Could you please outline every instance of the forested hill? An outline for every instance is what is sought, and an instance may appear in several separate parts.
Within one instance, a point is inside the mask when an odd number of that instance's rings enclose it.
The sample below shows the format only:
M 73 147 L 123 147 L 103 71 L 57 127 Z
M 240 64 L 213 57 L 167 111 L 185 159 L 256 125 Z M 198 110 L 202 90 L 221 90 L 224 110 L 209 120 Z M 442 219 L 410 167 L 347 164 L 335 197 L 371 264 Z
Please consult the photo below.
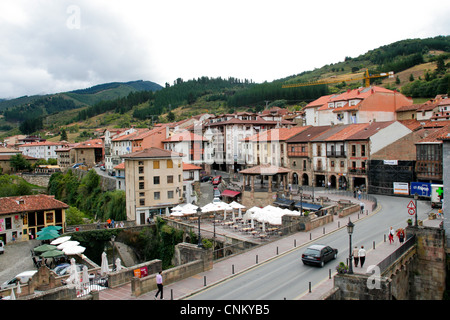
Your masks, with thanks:
M 13 99 L 0 99 L 0 110 L 10 109 L 11 110 L 16 107 L 32 104 L 39 100 L 51 98 L 56 96 L 71 100 L 77 108 L 81 106 L 92 105 L 100 101 L 116 99 L 127 96 L 130 92 L 143 91 L 158 91 L 163 87 L 153 82 L 149 81 L 137 80 L 139 81 L 121 82 L 114 82 L 101 84 L 88 88 L 75 90 L 67 92 L 57 93 L 44 95 L 26 96 Z

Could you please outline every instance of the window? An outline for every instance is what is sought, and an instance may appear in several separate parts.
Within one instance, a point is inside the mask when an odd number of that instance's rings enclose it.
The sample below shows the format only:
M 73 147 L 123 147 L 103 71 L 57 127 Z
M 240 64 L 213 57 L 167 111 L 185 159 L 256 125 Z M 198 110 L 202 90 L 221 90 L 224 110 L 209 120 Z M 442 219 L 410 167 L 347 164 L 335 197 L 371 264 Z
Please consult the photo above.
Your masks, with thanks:
M 366 152 L 365 149 L 365 145 L 361 145 L 361 156 L 365 156 Z
M 168 199 L 173 199 L 174 197 L 174 191 L 168 191 L 167 194 Z
M 340 167 L 343 168 L 344 168 L 344 161 L 340 161 Z
M 139 197 L 145 197 L 145 192 L 140 192 L 139 195 Z
M 154 192 L 154 200 L 160 200 L 160 192 Z
M 156 184 L 160 184 L 160 177 L 158 176 L 154 176 L 153 178 L 153 182 L 156 186 Z
M 139 161 L 138 163 L 141 167 L 143 165 L 143 161 Z
M 167 183 L 168 183 L 172 184 L 173 182 L 173 175 L 169 175 L 168 177 L 167 175 Z
M 330 165 L 333 169 L 335 165 L 335 161 L 333 160 L 331 160 Z
M 144 167 L 139 167 L 138 170 L 139 174 L 143 174 L 144 172 Z
M 12 229 L 12 219 L 11 217 L 7 217 L 6 219 L 5 217 L 5 227 L 8 231 L 8 229 Z
M 160 167 L 160 161 L 153 161 L 153 169 L 159 169 Z
M 139 199 L 139 202 L 140 206 L 145 206 L 145 199 Z
M 352 145 L 352 156 L 356 156 L 356 145 Z
M 139 178 L 139 181 L 143 181 L 144 179 L 143 175 L 142 177 L 141 175 Z
M 140 190 L 144 189 L 144 182 L 139 182 L 139 189 L 142 189 Z
M 173 161 L 171 160 L 167 160 L 167 168 L 173 168 Z

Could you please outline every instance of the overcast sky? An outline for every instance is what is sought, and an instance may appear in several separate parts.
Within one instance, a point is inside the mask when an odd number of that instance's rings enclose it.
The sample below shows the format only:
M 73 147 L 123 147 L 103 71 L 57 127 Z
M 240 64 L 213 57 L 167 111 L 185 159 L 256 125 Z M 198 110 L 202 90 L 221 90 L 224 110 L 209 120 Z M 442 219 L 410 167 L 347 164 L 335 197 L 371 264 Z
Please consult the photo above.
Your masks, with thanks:
M 320 1 L 286 0 L 257 1 L 175 0 L 169 1 L 133 0 L 0 0 L 0 98 L 10 98 L 26 95 L 53 93 L 89 87 L 97 84 L 116 81 L 150 80 L 162 85 L 179 77 L 187 80 L 203 76 L 216 77 L 233 77 L 251 79 L 256 82 L 270 81 L 342 61 L 346 56 L 355 57 L 372 49 L 408 38 L 424 38 L 450 34 L 450 6 L 448 0 L 407 0 L 348 1 L 324 0 Z

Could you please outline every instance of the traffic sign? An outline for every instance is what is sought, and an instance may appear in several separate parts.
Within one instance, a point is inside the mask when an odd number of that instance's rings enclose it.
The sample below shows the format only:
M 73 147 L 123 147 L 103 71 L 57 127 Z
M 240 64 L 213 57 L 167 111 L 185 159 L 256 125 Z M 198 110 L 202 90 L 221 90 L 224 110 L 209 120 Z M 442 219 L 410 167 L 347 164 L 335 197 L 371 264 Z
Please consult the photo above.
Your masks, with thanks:
M 415 215 L 415 209 L 413 208 L 409 208 L 408 210 L 408 214 L 411 215 Z
M 408 209 L 414 209 L 415 211 L 416 207 L 415 204 L 412 199 L 407 206 Z

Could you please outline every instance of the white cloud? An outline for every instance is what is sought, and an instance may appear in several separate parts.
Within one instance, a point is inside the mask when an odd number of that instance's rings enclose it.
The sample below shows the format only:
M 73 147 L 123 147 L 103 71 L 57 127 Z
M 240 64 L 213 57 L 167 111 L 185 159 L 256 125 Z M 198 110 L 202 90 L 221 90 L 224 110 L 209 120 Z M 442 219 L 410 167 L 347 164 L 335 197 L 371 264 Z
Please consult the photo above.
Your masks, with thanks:
M 422 1 L 394 1 L 380 0 L 376 2 L 344 1 L 301 1 L 291 0 L 269 1 L 232 0 L 224 1 L 194 0 L 190 1 L 106 0 L 42 0 L 5 0 L 0 3 L 0 97 L 10 97 L 63 90 L 70 90 L 111 81 L 151 80 L 163 85 L 180 77 L 186 80 L 202 76 L 247 78 L 258 82 L 280 78 L 341 61 L 347 56 L 355 57 L 377 47 L 408 38 L 429 37 L 449 34 L 450 26 L 447 18 L 450 12 L 445 0 L 429 0 L 425 6 Z

